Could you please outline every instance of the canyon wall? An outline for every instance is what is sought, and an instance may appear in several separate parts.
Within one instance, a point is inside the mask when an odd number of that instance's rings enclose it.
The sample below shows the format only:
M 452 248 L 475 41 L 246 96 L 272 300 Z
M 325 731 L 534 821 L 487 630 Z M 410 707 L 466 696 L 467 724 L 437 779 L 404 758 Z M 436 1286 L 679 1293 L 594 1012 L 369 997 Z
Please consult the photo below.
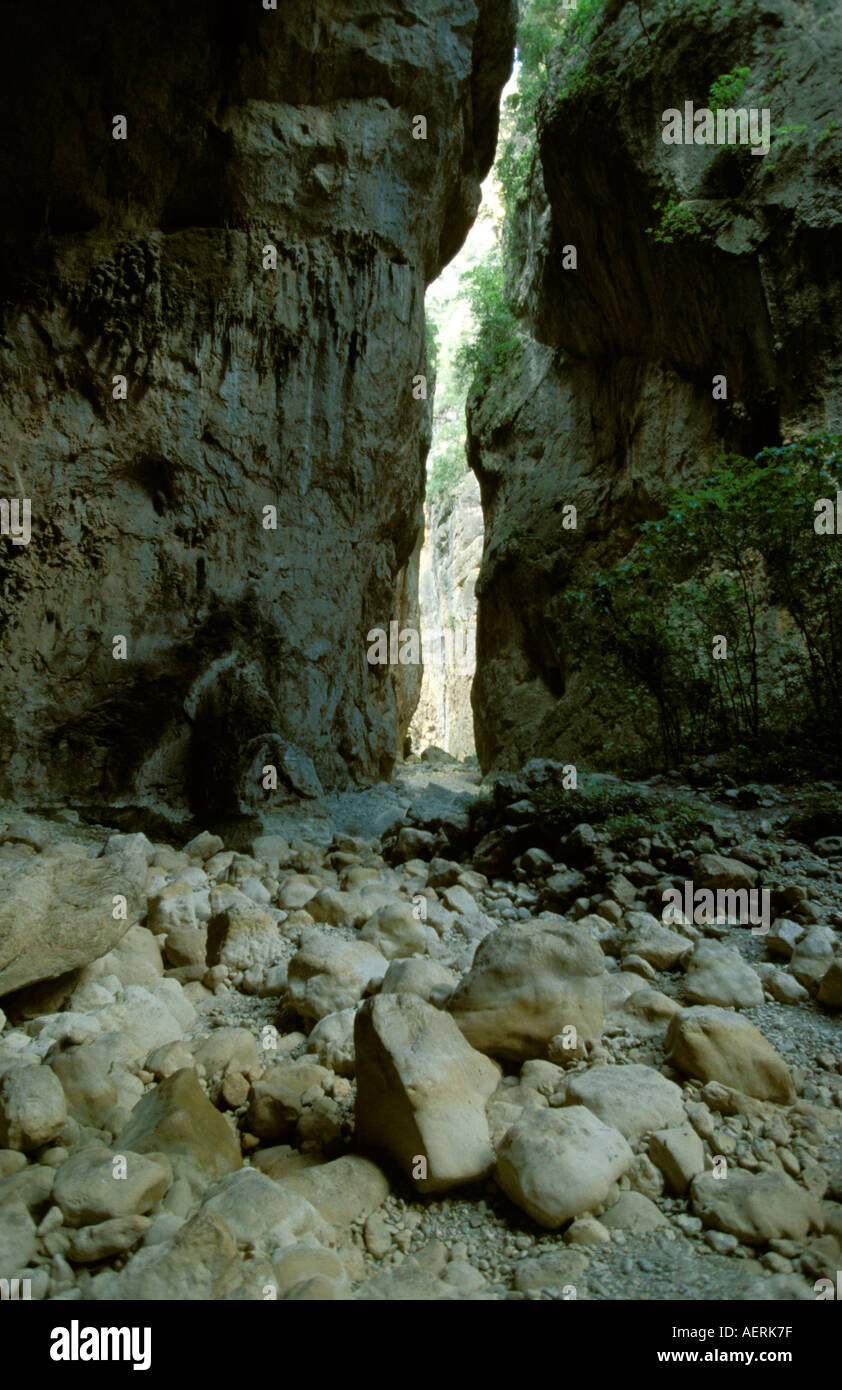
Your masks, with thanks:
M 482 549 L 483 523 L 478 483 L 473 473 L 466 473 L 453 490 L 434 494 L 427 499 L 425 536 L 421 556 L 419 583 L 422 634 L 424 638 L 424 666 L 420 699 L 413 720 L 421 750 L 432 743 L 461 759 L 475 753 L 471 691 L 475 667 L 476 627 L 475 589 Z
M 749 454 L 809 429 L 840 428 L 842 413 L 839 380 L 842 369 L 842 126 L 836 114 L 842 69 L 842 42 L 834 0 L 766 0 L 721 7 L 697 3 L 644 5 L 609 0 L 582 51 L 556 56 L 539 109 L 537 152 L 515 227 L 512 283 L 525 333 L 524 348 L 504 378 L 469 409 L 469 458 L 481 484 L 486 539 L 479 585 L 477 672 L 473 693 L 478 753 L 483 769 L 517 766 L 533 755 L 607 760 L 604 746 L 618 733 L 610 692 L 591 679 L 561 614 L 564 592 L 592 568 L 613 562 L 631 548 L 634 524 L 659 514 L 669 489 L 698 480 L 724 448 Z M 737 106 L 767 108 L 777 137 L 766 156 L 728 147 L 664 144 L 662 112 L 690 101 L 703 108 L 715 79 L 744 66 L 750 73 Z M 671 234 L 669 204 L 696 224 L 690 235 Z M 713 399 L 713 376 L 727 377 L 728 400 Z M 564 507 L 577 506 L 577 530 L 564 529 Z
M 274 11 L 252 5 L 140 3 L 118 8 L 85 2 L 75 5 L 11 3 L 2 16 L 0 107 L 10 139 L 0 155 L 8 199 L 1 236 L 0 492 L 32 503 L 29 544 L 0 537 L 0 795 L 34 802 L 190 804 L 196 812 L 233 813 L 262 805 L 261 767 L 272 762 L 300 786 L 317 786 L 305 754 L 325 787 L 388 776 L 418 696 L 418 668 L 368 666 L 365 633 L 392 620 L 418 625 L 417 570 L 421 541 L 429 404 L 415 398 L 413 376 L 424 371 L 424 290 L 467 235 L 495 149 L 499 92 L 511 68 L 515 16 L 510 0 L 425 0 L 425 5 L 297 0 Z

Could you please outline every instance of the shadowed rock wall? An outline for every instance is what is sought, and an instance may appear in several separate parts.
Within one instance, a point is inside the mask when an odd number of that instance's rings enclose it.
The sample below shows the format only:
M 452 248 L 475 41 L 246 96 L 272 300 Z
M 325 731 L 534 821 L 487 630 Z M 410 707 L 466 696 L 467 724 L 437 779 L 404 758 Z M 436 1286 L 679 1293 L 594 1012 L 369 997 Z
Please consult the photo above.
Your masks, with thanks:
M 0 346 L 0 494 L 32 501 L 30 544 L 0 543 L 0 795 L 30 799 L 191 803 L 194 810 L 237 811 L 265 796 L 249 769 L 288 744 L 309 756 L 325 786 L 388 775 L 418 695 L 419 669 L 369 667 L 364 634 L 392 618 L 417 624 L 417 569 L 429 427 L 411 381 L 424 368 L 423 291 L 466 236 L 495 147 L 498 95 L 511 67 L 513 22 L 509 0 L 426 0 L 424 5 L 296 0 L 270 12 L 254 5 L 150 3 L 119 7 L 84 2 L 75 6 L 8 4 L 0 22 L 0 113 L 10 137 L 0 155 L 7 205 L 0 240 L 3 310 Z M 413 116 L 427 120 L 427 139 L 413 139 Z M 117 634 L 127 638 L 127 660 L 111 655 Z M 112 138 L 117 114 L 125 117 L 127 139 Z M 276 268 L 264 268 L 267 246 L 277 248 Z
M 538 114 L 538 154 L 515 230 L 514 286 L 528 340 L 516 366 L 470 411 L 468 451 L 482 490 L 486 537 L 478 591 L 477 673 L 473 690 L 478 755 L 483 768 L 518 766 L 532 756 L 599 758 L 616 730 L 610 692 L 591 683 L 561 614 L 564 592 L 592 568 L 612 563 L 630 549 L 636 524 L 660 513 L 668 490 L 700 478 L 724 448 L 750 454 L 806 430 L 838 428 L 842 419 L 842 129 L 833 119 L 842 72 L 842 49 L 835 3 L 770 0 L 729 6 L 644 5 L 645 33 L 637 4 L 609 0 L 585 51 L 555 61 Z M 663 144 L 662 112 L 690 101 L 703 108 L 714 80 L 744 66 L 751 74 L 737 106 L 769 108 L 772 131 L 789 128 L 764 157 L 731 147 Z M 670 200 L 696 221 L 697 232 L 663 241 L 648 232 Z M 577 530 L 563 529 L 566 503 L 578 507 Z M 713 377 L 727 377 L 728 399 L 713 399 Z M 576 246 L 577 268 L 565 269 L 565 247 Z

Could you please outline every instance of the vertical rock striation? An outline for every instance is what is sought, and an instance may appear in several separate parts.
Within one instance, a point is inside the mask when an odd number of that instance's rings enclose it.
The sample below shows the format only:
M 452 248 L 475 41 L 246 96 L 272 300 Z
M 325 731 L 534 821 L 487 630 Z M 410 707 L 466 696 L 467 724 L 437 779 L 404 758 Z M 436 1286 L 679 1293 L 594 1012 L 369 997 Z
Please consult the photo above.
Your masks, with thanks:
M 420 671 L 367 665 L 365 634 L 393 618 L 415 624 L 428 424 L 411 388 L 424 363 L 424 289 L 466 237 L 495 148 L 498 96 L 512 63 L 513 18 L 510 0 L 425 0 L 425 5 L 300 0 L 274 11 L 226 2 L 30 5 L 16 1 L 4 9 L 0 93 L 5 129 L 21 132 L 0 154 L 4 187 L 14 190 L 0 234 L 3 316 L 0 344 L 2 496 L 32 499 L 30 544 L 0 540 L 1 795 L 31 799 L 191 802 L 194 811 L 236 812 L 262 791 L 246 771 L 287 743 L 309 754 L 325 786 L 388 775 L 417 697 Z M 427 139 L 413 139 L 414 116 L 427 118 Z M 116 635 L 126 637 L 127 660 L 111 655 Z M 126 117 L 126 140 L 112 138 L 116 115 Z
M 424 670 L 420 698 L 414 721 L 423 747 L 432 743 L 461 759 L 475 753 L 471 691 L 475 667 L 476 615 L 475 589 L 482 549 L 483 525 L 478 483 L 472 472 L 467 474 L 451 492 L 435 494 L 426 503 L 426 528 L 419 575 L 419 593 L 424 644 Z

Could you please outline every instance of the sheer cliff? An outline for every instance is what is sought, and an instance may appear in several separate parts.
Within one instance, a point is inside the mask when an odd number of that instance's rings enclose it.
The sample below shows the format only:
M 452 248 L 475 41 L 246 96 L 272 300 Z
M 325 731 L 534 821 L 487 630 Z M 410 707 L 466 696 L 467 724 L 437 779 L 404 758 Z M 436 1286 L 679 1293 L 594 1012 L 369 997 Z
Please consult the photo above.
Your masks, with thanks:
M 498 94 L 511 68 L 514 22 L 510 0 L 425 0 L 425 5 L 299 0 L 271 9 L 222 3 L 109 6 L 85 0 L 77 6 L 12 4 L 4 9 L 0 101 L 7 129 L 21 132 L 0 154 L 9 200 L 0 237 L 3 313 L 0 344 L 2 496 L 32 505 L 29 543 L 2 537 L 0 795 L 43 801 L 190 802 L 195 811 L 233 813 L 265 800 L 259 770 L 268 762 L 311 785 L 305 754 L 325 786 L 388 775 L 418 696 L 420 668 L 368 666 L 365 637 L 372 625 L 418 623 L 417 578 L 429 420 L 414 379 L 424 372 L 424 290 L 467 235 L 496 143 Z
M 536 152 L 511 234 L 510 279 L 524 331 L 522 349 L 501 380 L 470 404 L 468 448 L 482 491 L 486 538 L 479 584 L 477 675 L 473 691 L 478 754 L 484 768 L 514 766 L 535 755 L 600 759 L 615 732 L 610 692 L 593 683 L 563 614 L 565 592 L 591 569 L 627 553 L 636 522 L 659 515 L 667 490 L 701 478 L 722 449 L 748 454 L 811 429 L 839 428 L 842 327 L 842 132 L 836 111 L 842 63 L 837 6 L 829 1 L 766 0 L 721 7 L 696 0 L 642 5 L 610 0 L 581 28 L 579 41 L 556 50 L 539 108 Z M 769 153 L 754 155 L 747 145 L 665 144 L 663 112 L 710 106 L 710 91 L 725 77 L 740 92 L 732 106 L 769 112 Z

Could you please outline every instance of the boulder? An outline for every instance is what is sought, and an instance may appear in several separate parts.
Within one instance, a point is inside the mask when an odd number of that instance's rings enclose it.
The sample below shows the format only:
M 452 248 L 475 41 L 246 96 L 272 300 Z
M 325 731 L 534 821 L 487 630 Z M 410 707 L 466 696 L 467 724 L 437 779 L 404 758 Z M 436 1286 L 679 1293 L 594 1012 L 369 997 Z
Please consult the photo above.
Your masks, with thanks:
M 138 1039 L 144 1053 L 182 1038 L 185 1031 L 195 1019 L 195 1011 L 184 995 L 181 986 L 174 980 L 159 980 L 154 986 L 127 986 L 113 1003 L 98 1011 L 95 1018 L 102 1032 L 130 1033 Z
M 66 1256 L 73 1264 L 91 1264 L 130 1251 L 138 1245 L 152 1225 L 150 1218 L 134 1214 L 116 1217 L 71 1232 Z
M 631 993 L 617 1006 L 612 1010 L 612 1023 L 616 1021 L 638 1038 L 646 1039 L 663 1036 L 670 1021 L 682 1008 L 672 997 L 650 987 L 641 981 L 642 988 Z
M 403 900 L 398 900 L 378 908 L 366 922 L 360 933 L 361 939 L 371 944 L 388 960 L 400 957 L 408 957 L 426 950 L 426 933 L 422 922 L 416 918 L 409 903 Z
M 242 1161 L 237 1135 L 221 1113 L 215 1108 L 201 1089 L 194 1070 L 185 1068 L 164 1079 L 135 1105 L 127 1124 L 115 1142 L 115 1152 L 122 1152 L 127 1149 L 139 1153 L 165 1153 L 176 1176 L 185 1178 L 194 1190 L 202 1191 L 211 1182 L 241 1167 Z
M 146 861 L 142 854 L 123 852 L 96 859 L 29 858 L 23 862 L 0 860 L 0 997 L 38 981 L 52 979 L 96 959 L 117 943 L 143 908 Z M 116 896 L 125 898 L 127 917 L 114 916 Z
M 117 1103 L 117 1090 L 109 1075 L 106 1061 L 95 1053 L 88 1044 L 70 1051 L 58 1052 L 51 1058 L 50 1065 L 62 1086 L 69 1114 L 81 1123 L 100 1129 L 105 1128 L 108 1115 Z
M 131 926 L 115 947 L 82 969 L 80 976 L 80 982 L 86 982 L 114 975 L 123 986 L 155 984 L 164 973 L 160 939 L 146 927 L 135 924 Z
M 790 959 L 789 967 L 796 980 L 806 988 L 811 988 L 823 978 L 833 961 L 839 940 L 831 928 L 824 926 L 812 926 L 797 944 Z
M 295 910 L 305 907 L 313 897 L 319 893 L 323 886 L 322 882 L 315 876 L 292 873 L 284 877 L 279 887 L 277 900 L 282 908 L 289 911 Z
M 795 1100 L 795 1087 L 785 1062 L 757 1028 L 742 1016 L 716 1006 L 697 1006 L 682 1010 L 672 1019 L 667 1030 L 666 1045 L 668 1059 L 680 1072 L 705 1082 L 716 1081 L 761 1100 L 769 1100 L 788 1105 Z
M 668 970 L 687 958 L 693 950 L 693 942 L 687 938 L 660 925 L 653 919 L 650 923 L 644 923 L 633 930 L 625 939 L 622 952 L 623 956 L 635 955 L 646 961 L 659 971 Z M 630 914 L 641 919 L 645 914 Z
M 300 1168 L 296 1171 L 289 1172 L 281 1179 L 283 1186 L 301 1195 L 319 1211 L 326 1222 L 333 1226 L 343 1228 L 365 1220 L 382 1205 L 391 1190 L 390 1183 L 380 1167 L 364 1156 L 357 1154 L 346 1154 L 329 1162 Z
M 247 1126 L 250 1132 L 267 1141 L 278 1142 L 291 1137 L 305 1107 L 304 1094 L 314 1088 L 322 1092 L 325 1082 L 330 1081 L 330 1073 L 317 1063 L 303 1059 L 298 1061 L 279 1061 L 267 1068 L 262 1077 L 253 1083 L 248 1094 Z
M 208 1077 L 224 1073 L 229 1069 L 250 1076 L 257 1073 L 262 1064 L 254 1033 L 247 1028 L 235 1027 L 220 1027 L 213 1030 L 210 1035 L 194 1047 L 195 1062 L 203 1066 Z
M 729 948 L 716 940 L 705 940 L 698 943 L 689 964 L 685 984 L 685 995 L 692 1003 L 717 1005 L 725 1007 L 743 1008 L 761 1005 L 764 1001 L 764 990 L 759 977 L 736 949 Z
M 306 1198 L 287 1184 L 281 1185 L 254 1168 L 245 1168 L 228 1175 L 209 1190 L 202 1204 L 202 1210 L 220 1216 L 237 1241 L 266 1251 L 303 1239 L 333 1244 L 335 1237 L 333 1229 Z
M 288 971 L 288 999 L 305 1019 L 318 1020 L 330 1014 L 355 1006 L 371 984 L 380 982 L 387 971 L 387 961 L 380 951 L 367 941 L 350 941 L 313 929 L 303 931 L 301 948 L 290 960 Z
M 347 1299 L 349 1295 L 348 1275 L 337 1253 L 324 1247 L 299 1244 L 274 1253 L 272 1262 L 278 1298 L 296 1297 L 305 1292 L 311 1297 L 314 1286 L 318 1287 L 319 1297 L 325 1299 Z
M 438 1006 L 443 1005 L 458 984 L 458 977 L 440 962 L 426 958 L 392 959 L 381 986 L 381 993 L 411 993 Z
M 790 958 L 798 943 L 805 935 L 806 929 L 803 925 L 784 918 L 775 920 L 765 938 L 765 944 L 767 951 L 771 954 L 781 956 L 786 959 Z
M 632 1163 L 633 1153 L 625 1138 L 616 1130 L 606 1125 L 583 1105 L 558 1109 L 526 1109 L 507 1132 L 498 1150 L 496 1176 L 497 1182 L 508 1197 L 542 1227 L 553 1231 L 569 1220 L 587 1212 L 593 1212 L 616 1195 L 616 1184 Z
M 605 1211 L 601 1218 L 601 1222 L 609 1231 L 613 1229 L 627 1231 L 634 1235 L 641 1235 L 657 1229 L 669 1226 L 669 1221 L 650 1198 L 636 1191 L 626 1191 L 621 1193 L 617 1201 Z
M 1 1278 L 11 1278 L 17 1271 L 25 1269 L 36 1254 L 37 1246 L 36 1225 L 25 1205 L 20 1201 L 9 1200 L 0 1203 L 0 1262 Z
M 484 1105 L 496 1087 L 500 1073 L 498 1066 L 467 1043 L 452 1018 L 412 994 L 381 995 L 366 1002 L 356 1015 L 355 1030 L 357 1085 L 355 1118 L 357 1143 L 389 1151 L 422 1192 L 439 1191 L 485 1177 L 494 1163 Z
M 209 1301 L 243 1297 L 258 1299 L 265 1297 L 263 1290 L 274 1282 L 272 1267 L 265 1258 L 247 1265 L 241 1256 L 235 1239 L 224 1220 L 214 1211 L 201 1211 L 183 1225 L 172 1240 L 140 1250 L 121 1273 L 107 1272 L 91 1282 L 89 1297 L 97 1300 L 134 1302 L 152 1300 L 172 1302 Z
M 686 1192 L 693 1178 L 705 1170 L 705 1154 L 702 1140 L 690 1125 L 682 1125 L 675 1128 L 664 1128 L 650 1134 L 648 1146 L 649 1156 L 663 1174 L 672 1190 L 681 1195 Z
M 58 1136 L 68 1116 L 65 1095 L 59 1080 L 48 1066 L 22 1065 L 6 1071 L 0 1078 L 0 1148 L 27 1152 L 42 1147 Z
M 354 1040 L 354 1029 L 355 1009 L 348 1008 L 324 1016 L 313 1027 L 307 1039 L 306 1050 L 315 1054 L 320 1064 L 339 1076 L 350 1077 L 354 1075 L 355 1067 Z
M 817 998 L 819 1002 L 830 1008 L 842 1008 L 842 961 L 836 960 L 828 968 L 822 977 L 819 986 Z
M 479 944 L 471 967 L 449 1000 L 448 1008 L 468 1041 L 480 1051 L 512 1060 L 547 1057 L 550 1040 L 572 1024 L 580 1040 L 597 1041 L 604 1020 L 600 980 L 605 962 L 599 946 L 569 923 L 549 930 L 541 918 L 526 926 L 498 929 Z
M 617 1130 L 632 1142 L 657 1129 L 684 1124 L 685 1115 L 680 1088 L 651 1067 L 637 1064 L 627 1064 L 620 1066 L 594 1066 L 570 1079 L 566 1087 L 565 1105 L 584 1105 L 607 1125 Z
M 224 850 L 224 842 L 220 837 L 207 831 L 202 831 L 191 839 L 184 847 L 184 852 L 192 858 L 197 858 L 203 863 Z
M 588 1259 L 582 1252 L 563 1248 L 542 1250 L 540 1254 L 523 1258 L 517 1262 L 514 1272 L 514 1289 L 523 1292 L 546 1288 L 558 1289 L 565 1293 L 571 1289 L 582 1288 L 588 1268 Z
M 758 869 L 739 861 L 714 853 L 706 853 L 698 856 L 692 863 L 693 881 L 695 888 L 710 889 L 730 889 L 734 890 L 747 889 L 754 887 L 758 879 Z
M 235 970 L 244 970 L 254 967 L 268 968 L 284 956 L 284 942 L 277 922 L 272 915 L 238 890 L 228 887 L 224 893 L 216 892 L 212 895 L 212 912 L 207 931 L 206 961 L 209 966 L 224 964 Z
M 737 1170 L 730 1171 L 726 1179 L 717 1179 L 710 1173 L 703 1173 L 693 1179 L 690 1190 L 693 1210 L 707 1227 L 735 1235 L 745 1245 L 763 1245 L 774 1239 L 804 1241 L 811 1229 L 823 1230 L 823 1221 L 820 1204 L 814 1196 L 784 1173 L 770 1172 L 755 1175 Z
M 113 1151 L 99 1145 L 91 1145 L 75 1152 L 56 1171 L 52 1199 L 61 1210 L 65 1225 L 72 1228 L 84 1227 L 128 1215 L 142 1215 L 157 1206 L 171 1184 L 173 1174 L 165 1162 L 133 1152 L 127 1145 L 116 1145 Z

